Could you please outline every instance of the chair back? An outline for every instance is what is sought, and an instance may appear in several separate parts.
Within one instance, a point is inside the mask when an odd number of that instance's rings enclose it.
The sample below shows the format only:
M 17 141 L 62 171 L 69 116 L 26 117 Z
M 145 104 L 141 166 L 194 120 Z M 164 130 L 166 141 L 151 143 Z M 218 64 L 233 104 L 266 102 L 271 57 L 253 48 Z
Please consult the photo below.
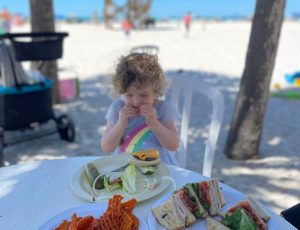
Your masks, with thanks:
M 144 53 L 152 55 L 158 55 L 159 51 L 159 47 L 155 45 L 143 45 L 141 46 L 137 46 L 133 47 L 130 51 L 130 53 Z
M 176 108 L 179 109 L 179 98 L 184 96 L 182 111 L 182 117 L 180 131 L 180 138 L 182 142 L 183 146 L 183 153 L 178 154 L 178 161 L 180 166 L 184 168 L 186 167 L 187 157 L 187 145 L 189 124 L 190 118 L 193 93 L 196 92 L 200 93 L 207 97 L 211 101 L 212 105 L 212 113 L 211 120 L 209 128 L 208 138 L 205 149 L 203 165 L 203 175 L 206 176 L 211 177 L 212 168 L 216 147 L 216 145 L 220 131 L 224 113 L 224 99 L 222 94 L 219 90 L 212 86 L 207 84 L 203 83 L 197 79 L 190 78 L 186 77 L 187 78 L 176 78 L 172 79 L 169 88 L 171 92 L 171 101 Z M 180 92 L 183 91 L 183 94 Z

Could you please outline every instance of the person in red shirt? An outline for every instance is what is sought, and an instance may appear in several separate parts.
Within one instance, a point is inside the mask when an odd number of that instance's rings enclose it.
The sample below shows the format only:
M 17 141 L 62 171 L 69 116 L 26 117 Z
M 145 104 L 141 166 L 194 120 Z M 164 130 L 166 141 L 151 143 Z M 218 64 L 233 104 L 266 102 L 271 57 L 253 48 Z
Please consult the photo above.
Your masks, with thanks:
M 189 34 L 191 24 L 192 20 L 192 16 L 191 12 L 188 12 L 184 17 L 184 23 L 186 31 L 186 34 Z
M 123 22 L 123 25 L 122 26 L 126 36 L 128 36 L 129 35 L 132 28 L 132 26 L 129 20 L 125 19 Z

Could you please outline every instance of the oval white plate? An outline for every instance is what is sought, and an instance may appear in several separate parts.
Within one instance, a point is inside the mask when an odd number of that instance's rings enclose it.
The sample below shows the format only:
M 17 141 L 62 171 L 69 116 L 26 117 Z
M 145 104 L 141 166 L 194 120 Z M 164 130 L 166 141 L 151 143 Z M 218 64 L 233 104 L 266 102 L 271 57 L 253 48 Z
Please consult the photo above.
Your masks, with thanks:
M 158 166 L 156 172 L 152 175 L 147 176 L 142 174 L 137 168 L 136 171 L 136 180 L 139 181 L 146 178 L 153 178 L 160 182 L 155 188 L 150 190 L 145 193 L 141 194 L 145 189 L 142 183 L 137 183 L 137 193 L 129 197 L 129 196 L 120 189 L 108 192 L 104 189 L 100 191 L 100 196 L 96 197 L 96 201 L 105 201 L 112 197 L 113 195 L 117 194 L 121 194 L 124 198 L 124 200 L 135 198 L 138 202 L 146 200 L 153 197 L 157 195 L 169 187 L 170 181 L 166 180 L 162 182 L 162 178 L 171 176 L 169 169 L 165 164 L 161 162 Z M 97 168 L 99 172 L 108 172 L 118 168 L 126 164 L 131 156 L 124 154 L 119 155 L 114 155 L 103 157 L 93 161 L 92 162 Z M 77 170 L 73 176 L 71 183 L 72 190 L 79 196 L 84 199 L 92 202 L 92 199 L 89 187 L 84 178 L 84 174 L 85 166 L 83 166 Z
M 107 203 L 103 202 L 98 203 L 88 204 L 66 210 L 51 218 L 47 221 L 41 226 L 40 226 L 38 230 L 50 230 L 54 229 L 59 226 L 60 223 L 64 220 L 70 220 L 73 213 L 76 213 L 78 217 L 81 216 L 86 216 L 91 215 L 98 218 L 106 211 L 107 207 Z M 148 230 L 148 228 L 147 224 L 143 218 L 139 215 L 134 212 L 134 214 L 139 220 L 139 230 Z
M 223 191 L 224 197 L 226 204 L 222 209 L 222 211 L 225 211 L 236 204 L 238 202 L 246 198 L 246 196 L 245 195 L 226 190 L 226 187 L 223 187 Z M 281 221 L 285 221 L 279 216 L 278 216 L 274 213 L 268 209 L 264 209 L 271 218 L 270 219 L 267 223 L 269 228 L 269 230 L 286 229 L 287 228 L 284 228 L 284 223 Z M 166 228 L 165 228 L 156 221 L 156 219 L 152 213 L 150 209 L 148 216 L 148 225 L 149 229 L 154 230 L 166 230 Z M 202 219 L 200 219 L 191 226 L 185 229 L 194 230 L 203 230 L 207 229 L 207 227 L 206 220 Z M 153 206 L 154 207 L 159 205 L 165 202 L 171 195 L 172 194 L 168 194 L 163 197 L 156 202 Z M 283 228 L 278 227 L 282 225 Z M 218 219 L 218 217 L 215 218 Z

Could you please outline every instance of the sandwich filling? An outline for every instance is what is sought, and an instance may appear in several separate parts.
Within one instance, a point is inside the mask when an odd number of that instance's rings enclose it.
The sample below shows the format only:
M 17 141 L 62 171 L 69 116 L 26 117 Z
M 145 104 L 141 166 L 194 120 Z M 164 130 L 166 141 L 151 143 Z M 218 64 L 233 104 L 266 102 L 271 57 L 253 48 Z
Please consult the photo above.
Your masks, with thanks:
M 236 210 L 241 209 L 251 218 L 259 230 L 264 230 L 268 229 L 267 225 L 266 224 L 263 220 L 262 218 L 269 218 L 261 208 L 259 208 L 253 199 L 249 199 L 241 202 L 236 205 L 228 210 L 226 215 L 230 215 L 236 212 Z
M 243 208 L 237 208 L 232 212 L 227 213 L 223 222 L 223 223 L 231 229 L 234 230 L 255 230 L 257 229 L 255 224 L 252 218 L 247 215 Z
M 176 192 L 179 196 L 182 201 L 187 209 L 197 218 L 200 218 L 200 212 L 196 202 L 195 199 L 193 199 L 189 193 L 187 188 L 182 188 Z
M 211 199 L 209 193 L 210 186 L 207 181 L 203 182 L 202 182 L 198 184 L 198 189 L 200 201 L 202 205 L 207 212 L 209 211 L 209 207 L 211 206 Z

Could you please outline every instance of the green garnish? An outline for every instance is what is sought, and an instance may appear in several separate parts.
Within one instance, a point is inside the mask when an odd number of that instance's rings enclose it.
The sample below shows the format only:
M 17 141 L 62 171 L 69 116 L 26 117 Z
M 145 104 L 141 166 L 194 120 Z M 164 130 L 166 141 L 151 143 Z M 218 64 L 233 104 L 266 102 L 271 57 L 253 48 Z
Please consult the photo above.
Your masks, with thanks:
M 231 229 L 234 230 L 255 230 L 257 229 L 255 224 L 254 223 L 254 222 L 245 212 L 242 208 L 237 208 L 232 214 L 226 215 L 224 221 L 223 219 L 223 223 Z

